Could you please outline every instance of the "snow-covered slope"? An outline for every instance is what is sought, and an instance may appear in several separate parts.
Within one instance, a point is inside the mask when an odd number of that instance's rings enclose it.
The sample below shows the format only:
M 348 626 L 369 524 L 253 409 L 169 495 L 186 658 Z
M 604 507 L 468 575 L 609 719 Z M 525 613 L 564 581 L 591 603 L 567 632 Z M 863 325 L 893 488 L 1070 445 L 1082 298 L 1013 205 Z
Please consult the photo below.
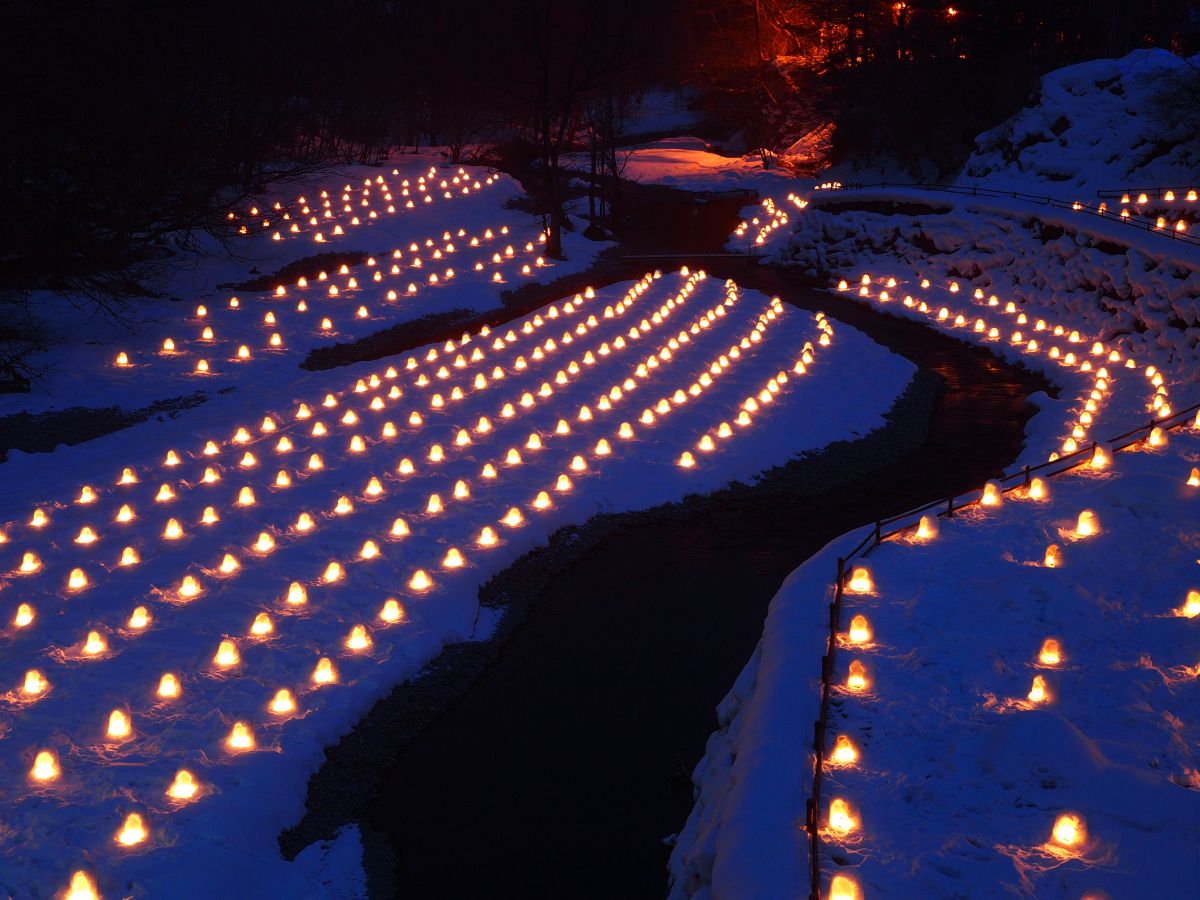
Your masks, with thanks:
M 957 179 L 961 184 L 1045 194 L 1068 200 L 1093 198 L 1096 190 L 1160 186 L 1191 187 L 1200 161 L 1200 146 L 1188 117 L 1181 117 L 1166 93 L 1177 78 L 1200 83 L 1199 59 L 1186 60 L 1163 49 L 1137 50 L 1118 60 L 1095 60 L 1059 69 L 1044 76 L 1030 103 L 1010 119 L 976 138 L 976 148 Z
M 417 673 L 445 644 L 488 632 L 477 602 L 477 586 L 560 527 L 598 512 L 654 505 L 751 475 L 802 451 L 876 427 L 914 368 L 857 333 L 757 294 L 688 273 L 658 275 L 565 299 L 505 326 L 380 362 L 262 382 L 259 392 L 231 392 L 165 422 L 150 422 L 87 444 L 8 462 L 0 545 L 1 681 L 0 783 L 6 799 L 0 836 L 0 889 L 19 897 L 49 896 L 79 871 L 107 897 L 324 896 L 329 867 L 352 852 L 339 842 L 328 857 L 283 863 L 274 837 L 301 816 L 304 785 L 328 745 L 394 684 Z

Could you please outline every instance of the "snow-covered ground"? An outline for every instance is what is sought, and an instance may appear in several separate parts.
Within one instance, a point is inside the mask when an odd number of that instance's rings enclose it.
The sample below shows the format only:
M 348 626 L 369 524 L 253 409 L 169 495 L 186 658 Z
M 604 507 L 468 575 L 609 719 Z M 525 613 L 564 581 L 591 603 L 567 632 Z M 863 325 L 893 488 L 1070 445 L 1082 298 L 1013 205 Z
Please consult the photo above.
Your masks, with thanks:
M 357 854 L 354 832 L 289 864 L 280 859 L 275 836 L 302 815 L 305 784 L 329 745 L 397 682 L 414 675 L 449 642 L 488 637 L 493 622 L 479 614 L 477 587 L 556 529 L 602 511 L 645 507 L 746 478 L 799 452 L 872 430 L 912 376 L 914 367 L 853 330 L 695 273 L 653 275 L 563 299 L 508 325 L 386 360 L 317 373 L 300 372 L 295 355 L 265 363 L 256 349 L 234 391 L 214 391 L 203 405 L 50 454 L 14 454 L 5 467 L 0 552 L 4 703 L 0 711 L 0 775 L 6 800 L 0 833 L 0 889 L 22 898 L 65 894 L 76 871 L 80 899 L 93 887 L 101 896 L 353 896 L 355 883 L 337 875 Z M 150 392 L 172 391 L 202 353 L 224 370 L 237 365 L 189 337 L 181 359 L 131 345 L 130 360 L 144 370 L 111 370 L 109 350 L 97 351 L 95 396 L 151 381 Z M 258 295 L 213 325 L 236 343 L 270 311 L 294 316 L 298 288 L 286 285 L 283 296 Z M 358 296 L 328 300 L 324 282 L 307 287 L 309 302 L 348 312 L 361 302 L 388 308 L 380 293 L 411 275 L 375 280 L 360 266 Z M 474 290 L 465 277 L 418 291 L 410 310 L 441 293 L 449 306 L 469 305 Z M 302 344 L 301 328 L 286 333 L 286 345 Z
M 249 233 L 232 241 L 228 253 L 210 241 L 178 252 L 164 285 L 156 285 L 166 299 L 130 300 L 129 324 L 107 318 L 76 297 L 46 292 L 35 296 L 48 348 L 30 361 L 41 370 L 30 394 L 0 395 L 0 415 L 16 411 L 43 412 L 75 405 L 136 407 L 201 391 L 209 400 L 224 390 L 275 392 L 313 348 L 353 340 L 421 316 L 453 310 L 483 311 L 501 306 L 500 295 L 531 281 L 546 281 L 587 268 L 607 244 L 589 241 L 574 233 L 564 234 L 564 261 L 543 257 L 540 218 L 505 208 L 521 191 L 512 177 L 475 167 L 450 166 L 433 153 L 397 156 L 382 166 L 357 166 L 274 191 L 254 207 L 230 212 Z M 220 285 L 242 283 L 318 254 L 358 251 L 369 255 L 365 263 L 315 272 L 304 284 L 281 278 L 262 291 L 223 290 Z
M 835 898 L 1010 896 L 1080 898 L 1200 895 L 1200 864 L 1190 849 L 1200 834 L 1199 636 L 1191 620 L 1200 612 L 1196 503 L 1200 503 L 1200 417 L 1177 414 L 1200 400 L 1197 250 L 1090 214 L 1007 201 L 911 191 L 795 192 L 765 198 L 731 239 L 731 248 L 752 240 L 776 262 L 801 268 L 884 312 L 917 319 L 1048 375 L 1061 389 L 1058 399 L 1040 398 L 1019 463 L 1034 465 L 1100 441 L 1104 469 L 1085 466 L 1030 490 L 1014 490 L 997 506 L 974 505 L 922 541 L 911 532 L 877 547 L 868 557 L 875 588 L 845 596 L 820 807 L 822 895 Z M 840 537 L 794 572 L 773 601 L 761 644 L 718 711 L 720 726 L 695 774 L 697 803 L 672 855 L 672 898 L 767 898 L 809 895 L 809 845 L 804 825 L 813 779 L 813 722 L 817 719 L 836 565 L 867 533 Z M 1104 440 L 1169 414 L 1184 426 L 1116 453 Z M 1082 511 L 1093 512 L 1094 534 L 1078 530 Z M 913 215 L 888 215 L 890 202 L 904 204 Z M 851 666 L 864 674 L 865 687 L 850 684 Z M 1044 194 L 1042 182 L 1026 181 L 1019 189 Z

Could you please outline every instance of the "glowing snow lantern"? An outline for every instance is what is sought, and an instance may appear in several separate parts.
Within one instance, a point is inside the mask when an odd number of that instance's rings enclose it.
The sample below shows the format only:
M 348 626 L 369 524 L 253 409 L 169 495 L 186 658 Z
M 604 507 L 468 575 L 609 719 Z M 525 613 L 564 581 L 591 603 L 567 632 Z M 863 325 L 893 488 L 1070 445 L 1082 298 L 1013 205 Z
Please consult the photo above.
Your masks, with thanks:
M 1061 661 L 1061 648 L 1058 640 L 1051 638 L 1047 638 L 1043 643 L 1038 659 L 1041 664 L 1047 666 L 1057 666 Z
M 854 566 L 849 580 L 846 585 L 846 590 L 852 593 L 870 593 L 873 589 L 873 581 L 870 569 L 864 565 Z
M 71 591 L 78 591 L 87 587 L 89 583 L 85 572 L 80 568 L 75 568 L 70 571 L 68 579 L 67 589 Z
M 180 684 L 178 678 L 175 674 L 169 672 L 162 675 L 156 692 L 157 696 L 163 699 L 171 699 L 179 696 L 180 692 Z
M 88 632 L 83 647 L 83 654 L 90 656 L 99 655 L 107 650 L 107 640 L 99 631 L 93 630 Z
M 1072 813 L 1068 813 L 1059 816 L 1056 820 L 1052 830 L 1051 837 L 1051 842 L 1061 848 L 1070 850 L 1079 846 L 1086 841 L 1086 826 L 1082 816 Z
M 1097 517 L 1093 511 L 1085 509 L 1079 514 L 1075 529 L 1075 535 L 1082 538 L 1092 536 L 1099 532 L 1099 525 Z
M 868 642 L 872 639 L 872 631 L 867 619 L 864 615 L 858 614 L 853 617 L 849 630 L 848 635 L 850 642 L 856 644 L 862 644 Z
M 167 790 L 167 795 L 176 800 L 191 800 L 196 794 L 199 787 L 192 773 L 185 769 L 179 769 L 176 774 L 172 783 Z
M 22 560 L 19 566 L 19 571 L 24 574 L 28 574 L 38 571 L 41 567 L 41 562 L 37 554 L 31 551 L 28 551 L 23 554 Z
M 1188 486 L 1195 487 L 1200 486 L 1200 468 L 1193 467 L 1186 483 Z
M 998 484 L 993 481 L 989 481 L 985 485 L 981 499 L 981 504 L 987 506 L 998 506 L 1002 504 L 1002 492 Z
M 360 558 L 366 560 L 376 558 L 380 553 L 379 547 L 375 541 L 371 540 L 366 540 L 363 545 L 360 551 Z
M 355 651 L 359 651 L 367 649 L 372 645 L 372 640 L 370 635 L 365 626 L 360 624 L 353 627 L 345 642 L 345 646 L 349 649 Z
M 43 750 L 36 754 L 33 766 L 30 771 L 30 776 L 32 780 L 45 783 L 57 780 L 61 772 L 57 755 L 53 750 Z
M 1167 442 L 1167 437 L 1166 433 L 1161 427 L 1155 426 L 1152 429 L 1147 440 L 1150 446 L 1155 447 L 1165 446 Z
M 856 818 L 852 815 L 849 805 L 844 799 L 835 798 L 831 801 L 828 824 L 829 830 L 842 835 L 847 834 L 857 829 L 858 825 Z
M 834 765 L 843 766 L 854 764 L 859 758 L 858 750 L 847 735 L 841 734 L 836 737 L 834 749 L 829 758 Z
M 255 748 L 255 739 L 251 729 L 245 722 L 237 721 L 232 727 L 226 739 L 226 746 L 230 749 L 236 751 L 249 750 Z
M 924 515 L 919 522 L 916 533 L 916 538 L 922 541 L 931 540 L 937 536 L 938 532 L 938 524 L 935 517 Z
M 127 712 L 122 709 L 114 709 L 110 714 L 106 732 L 106 736 L 111 739 L 122 740 L 129 738 L 132 733 L 132 726 L 130 718 Z
M 551 506 L 552 502 L 549 495 L 546 491 L 540 491 L 536 496 L 532 504 L 534 508 L 541 510 L 549 508 Z
M 311 677 L 312 682 L 319 685 L 333 683 L 337 681 L 337 672 L 331 660 L 325 656 L 319 659 Z
M 1046 499 L 1049 493 L 1048 486 L 1044 479 L 1036 477 L 1031 480 L 1028 491 L 1029 499 L 1040 500 Z
M 426 571 L 422 569 L 417 569 L 409 580 L 409 587 L 415 591 L 424 591 L 429 589 L 432 585 L 432 581 Z
M 443 567 L 452 569 L 462 567 L 465 561 L 461 553 L 457 548 L 451 547 L 446 553 L 442 563 Z
M 1040 675 L 1034 676 L 1031 688 L 1027 695 L 1029 702 L 1036 704 L 1040 704 L 1048 702 L 1049 698 L 1049 692 L 1044 677 Z
M 325 583 L 334 583 L 338 581 L 342 578 L 344 573 L 341 564 L 336 561 L 331 561 L 323 572 L 322 579 Z
M 31 669 L 26 672 L 21 689 L 22 694 L 28 697 L 34 697 L 39 696 L 45 692 L 49 687 L 49 683 L 41 672 L 36 669 Z
M 214 664 L 219 668 L 225 669 L 237 665 L 240 661 L 240 655 L 236 643 L 231 640 L 227 639 L 221 641 L 217 651 L 213 658 Z
M 17 628 L 23 628 L 31 624 L 35 616 L 33 607 L 27 603 L 20 603 L 13 619 L 13 626 Z
M 143 817 L 134 811 L 127 816 L 115 837 L 116 842 L 124 846 L 135 846 L 145 841 L 147 833 Z
M 857 882 L 848 876 L 841 874 L 835 874 L 831 880 L 829 889 L 828 900 L 862 900 L 862 895 Z
M 148 610 L 145 606 L 139 605 L 133 611 L 127 621 L 127 626 L 132 630 L 141 630 L 147 627 L 151 621 L 151 617 Z
M 1190 590 L 1187 595 L 1184 603 L 1178 612 L 1181 616 L 1189 618 L 1194 618 L 1200 614 L 1200 591 L 1194 590 Z
M 296 708 L 296 703 L 290 690 L 283 688 L 276 692 L 270 704 L 270 711 L 275 714 L 282 715 L 293 712 Z
M 1044 566 L 1050 568 L 1056 568 L 1062 566 L 1062 555 L 1059 545 L 1052 543 L 1046 549 L 1043 561 Z
M 285 601 L 288 605 L 297 606 L 303 605 L 307 603 L 307 593 L 305 587 L 298 582 L 291 582 Z
M 517 507 L 511 507 L 502 519 L 502 523 L 510 527 L 519 527 L 523 522 L 523 517 L 520 511 Z
M 259 612 L 253 621 L 249 632 L 254 636 L 262 637 L 271 634 L 274 629 L 273 623 L 269 615 L 265 612 Z
M 854 692 L 860 692 L 866 689 L 868 682 L 865 667 L 861 661 L 856 659 L 851 661 L 849 665 L 848 674 L 846 685 L 847 689 Z
M 1103 446 L 1096 445 L 1093 457 L 1091 461 L 1091 467 L 1098 470 L 1106 468 L 1111 463 L 1111 458 L 1108 452 Z

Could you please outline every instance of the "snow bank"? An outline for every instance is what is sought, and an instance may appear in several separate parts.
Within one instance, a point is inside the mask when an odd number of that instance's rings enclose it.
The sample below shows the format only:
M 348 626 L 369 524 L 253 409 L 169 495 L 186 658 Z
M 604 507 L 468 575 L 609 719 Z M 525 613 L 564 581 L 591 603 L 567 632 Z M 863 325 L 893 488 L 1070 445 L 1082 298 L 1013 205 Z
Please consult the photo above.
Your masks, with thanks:
M 1157 186 L 1191 187 L 1200 161 L 1200 145 L 1188 122 L 1178 116 L 1164 90 L 1176 79 L 1196 80 L 1198 57 L 1188 61 L 1163 49 L 1137 50 L 1120 59 L 1090 61 L 1062 68 L 1044 76 L 1029 105 L 1000 125 L 976 137 L 976 148 L 958 179 L 959 184 L 1046 194 L 1068 200 L 1091 200 L 1097 190 Z

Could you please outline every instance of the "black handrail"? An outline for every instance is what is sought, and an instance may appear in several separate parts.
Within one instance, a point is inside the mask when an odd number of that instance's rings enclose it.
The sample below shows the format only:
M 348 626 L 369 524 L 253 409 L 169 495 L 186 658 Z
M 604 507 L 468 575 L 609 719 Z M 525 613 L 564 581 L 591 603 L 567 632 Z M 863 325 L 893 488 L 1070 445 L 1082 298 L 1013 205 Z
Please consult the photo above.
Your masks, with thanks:
M 845 557 L 838 557 L 833 600 L 829 607 L 830 630 L 821 669 L 821 700 L 818 717 L 814 724 L 814 765 L 812 791 L 805 808 L 805 826 L 809 836 L 810 868 L 810 900 L 821 900 L 820 834 L 819 823 L 821 792 L 825 755 L 825 743 L 836 653 L 840 631 L 843 593 L 846 580 L 853 568 L 848 564 L 856 558 L 864 558 L 883 542 L 918 527 L 920 523 L 912 519 L 941 506 L 946 508 L 936 514 L 939 518 L 952 517 L 956 512 L 979 503 L 981 498 L 975 497 L 955 506 L 956 496 L 951 495 L 897 515 L 877 520 L 874 526 Z M 1004 494 L 1029 484 L 1034 473 L 1042 472 L 1047 477 L 1055 477 L 1090 463 L 1101 444 L 1093 442 L 1090 446 L 1034 466 L 1025 466 L 1017 472 L 1000 475 L 997 480 Z M 1155 427 L 1170 430 L 1181 426 L 1200 410 L 1200 402 L 1144 424 L 1104 442 L 1115 454 L 1141 442 Z M 884 526 L 907 520 L 907 525 L 885 532 Z M 1021 479 L 1006 488 L 1004 482 Z

